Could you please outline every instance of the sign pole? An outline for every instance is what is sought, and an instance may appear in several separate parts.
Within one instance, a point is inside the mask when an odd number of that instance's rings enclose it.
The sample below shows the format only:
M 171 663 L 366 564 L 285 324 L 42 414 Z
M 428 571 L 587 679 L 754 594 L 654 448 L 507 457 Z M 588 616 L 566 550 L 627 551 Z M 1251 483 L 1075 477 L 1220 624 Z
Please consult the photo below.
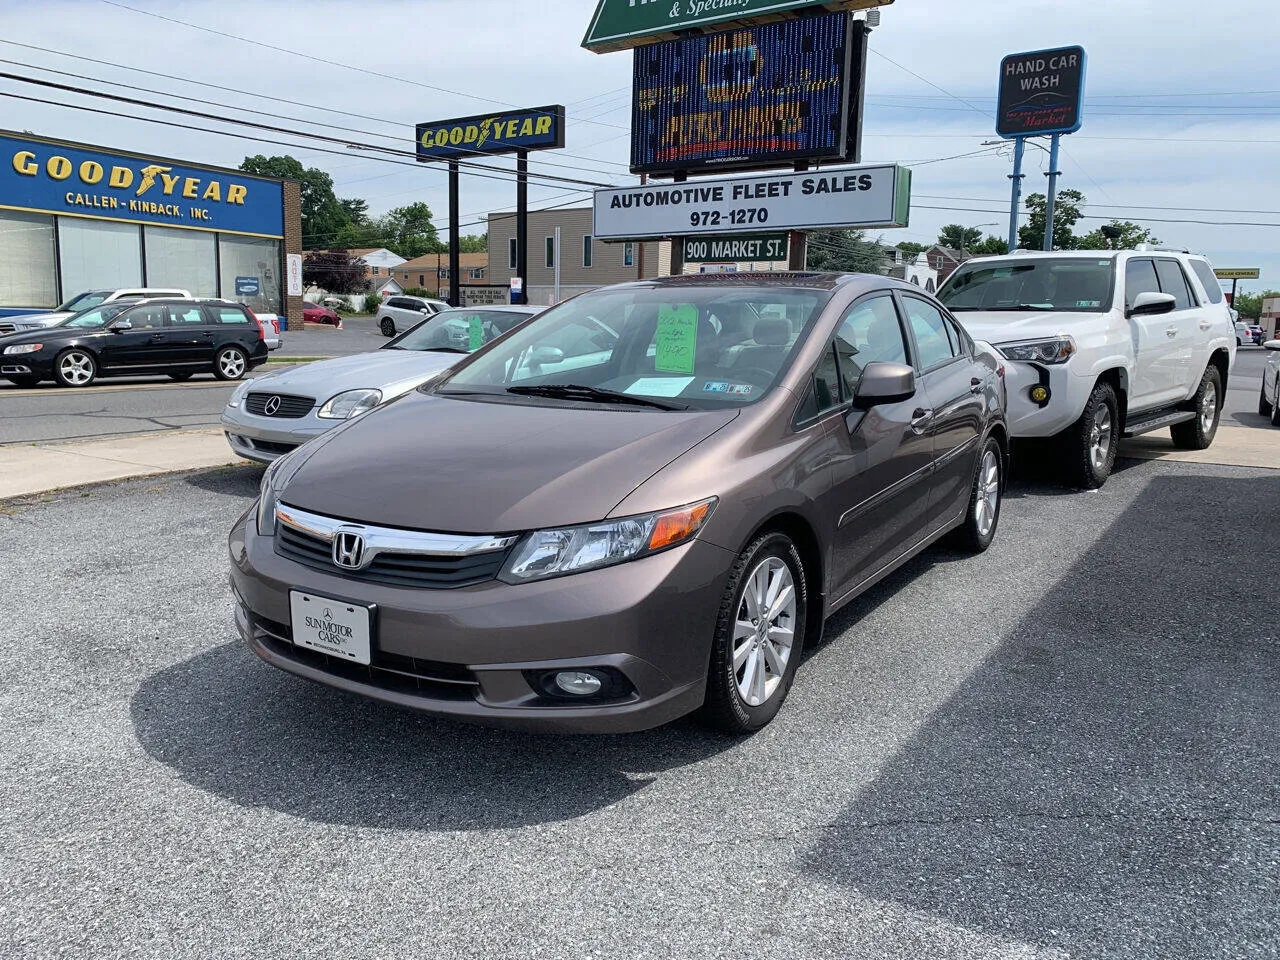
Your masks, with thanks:
M 554 281 L 553 304 L 558 304 L 560 300 L 561 266 L 561 227 L 557 225 L 554 229 L 553 251 L 554 265 Z
M 1238 280 L 1237 278 L 1233 278 L 1232 282 L 1231 299 L 1231 306 L 1235 308 Z
M 1012 191 L 1010 215 L 1008 238 L 1008 252 L 1012 252 L 1017 248 L 1018 238 L 1017 234 L 1019 209 L 1021 197 L 1021 182 L 1024 177 L 1022 170 L 1025 148 L 1025 138 L 1017 137 L 1014 142 L 1014 168 L 1013 173 L 1009 178 L 1012 182 Z
M 450 237 L 449 244 L 449 301 L 452 306 L 460 306 L 460 239 L 459 234 L 460 226 L 459 203 L 459 168 L 456 161 L 449 161 L 449 172 Z
M 1054 210 L 1057 187 L 1057 179 L 1060 173 L 1058 169 L 1060 134 L 1054 133 L 1051 139 L 1050 168 L 1046 175 L 1049 179 L 1049 184 L 1046 202 L 1045 215 L 1045 230 L 1043 247 L 1044 251 L 1052 251 L 1053 247 L 1054 219 Z
M 517 252 L 516 265 L 517 275 L 523 280 L 527 275 L 528 231 L 528 151 L 517 151 L 517 211 L 516 222 Z M 515 299 L 515 303 L 528 304 L 527 287 L 523 282 L 520 290 Z

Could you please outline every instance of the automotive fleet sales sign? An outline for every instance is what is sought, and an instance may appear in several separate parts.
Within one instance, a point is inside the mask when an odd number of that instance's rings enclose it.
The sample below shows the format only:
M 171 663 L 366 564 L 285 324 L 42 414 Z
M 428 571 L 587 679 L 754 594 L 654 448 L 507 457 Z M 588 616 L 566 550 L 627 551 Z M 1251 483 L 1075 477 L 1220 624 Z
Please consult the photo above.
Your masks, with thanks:
M 764 230 L 802 230 L 847 227 L 907 227 L 910 197 L 910 170 L 896 165 L 868 165 L 822 169 L 814 172 L 770 174 L 735 178 L 717 178 L 662 185 L 655 184 L 597 190 L 594 196 L 594 235 L 601 239 L 639 239 L 716 234 L 758 233 Z
M 1071 46 L 1007 56 L 1002 60 L 998 90 L 997 133 L 1005 138 L 1077 132 L 1082 122 L 1082 107 L 1087 56 L 1081 46 Z

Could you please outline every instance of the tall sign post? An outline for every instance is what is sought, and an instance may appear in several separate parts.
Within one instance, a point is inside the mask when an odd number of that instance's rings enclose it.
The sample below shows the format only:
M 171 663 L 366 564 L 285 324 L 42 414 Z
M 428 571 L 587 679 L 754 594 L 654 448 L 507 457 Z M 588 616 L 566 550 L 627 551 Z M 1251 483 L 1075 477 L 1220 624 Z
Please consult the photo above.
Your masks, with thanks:
M 1082 123 L 1083 96 L 1087 59 L 1084 49 L 1078 45 L 1009 55 L 1002 60 L 999 79 L 996 130 L 999 137 L 1015 140 L 1015 148 L 1008 247 L 1011 251 L 1017 247 L 1017 220 L 1021 195 L 1022 168 L 1026 138 L 1033 136 L 1051 135 L 1049 181 L 1046 202 L 1046 223 L 1043 248 L 1051 251 L 1053 244 L 1053 228 L 1058 176 L 1060 136 L 1078 131 Z
M 1215 268 L 1214 273 L 1218 280 L 1230 279 L 1232 283 L 1230 302 L 1234 308 L 1239 279 L 1260 279 L 1260 268 Z
M 461 293 L 459 199 L 459 159 L 470 157 L 515 153 L 517 157 L 517 265 L 523 282 L 527 268 L 527 158 L 529 150 L 562 149 L 565 142 L 565 108 L 560 105 L 541 107 L 417 124 L 416 130 L 416 159 L 422 162 L 447 161 L 449 169 L 450 236 L 449 249 L 449 298 L 452 305 L 459 306 Z M 519 302 L 527 303 L 526 285 L 522 283 L 518 289 Z

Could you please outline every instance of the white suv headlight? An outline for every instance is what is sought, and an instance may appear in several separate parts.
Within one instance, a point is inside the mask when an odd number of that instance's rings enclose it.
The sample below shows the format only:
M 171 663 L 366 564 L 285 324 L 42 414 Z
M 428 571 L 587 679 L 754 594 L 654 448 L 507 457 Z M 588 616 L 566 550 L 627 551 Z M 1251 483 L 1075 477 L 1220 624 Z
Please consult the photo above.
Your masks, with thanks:
M 331 398 L 319 409 L 317 417 L 329 419 L 349 419 L 376 407 L 382 401 L 382 392 L 376 389 L 357 389 L 343 392 Z
M 1069 336 L 1064 335 L 1058 337 L 1000 345 L 996 348 L 1007 359 L 1017 361 L 1028 361 L 1052 365 L 1064 363 L 1077 351 L 1075 341 Z
M 693 538 L 709 516 L 716 503 L 716 497 L 700 502 L 661 512 L 577 526 L 542 530 L 529 534 L 515 550 L 498 577 L 501 581 L 512 584 L 560 576 L 622 563 L 683 543 Z

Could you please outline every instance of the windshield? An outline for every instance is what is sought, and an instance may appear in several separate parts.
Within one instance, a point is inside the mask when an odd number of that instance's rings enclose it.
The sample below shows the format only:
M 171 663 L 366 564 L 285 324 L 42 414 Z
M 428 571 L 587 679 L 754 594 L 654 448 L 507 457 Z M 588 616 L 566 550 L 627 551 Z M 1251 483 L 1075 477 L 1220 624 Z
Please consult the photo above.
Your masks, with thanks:
M 473 308 L 461 308 L 442 311 L 416 326 L 382 348 L 418 351 L 438 351 L 471 353 L 529 318 L 530 314 L 511 311 L 488 310 Z
M 457 372 L 438 388 L 441 393 L 487 393 L 512 397 L 546 397 L 574 402 L 625 402 L 682 409 L 714 409 L 754 403 L 770 391 L 829 294 L 823 290 L 784 287 L 718 284 L 705 286 L 627 287 L 584 294 L 548 311 Z
M 79 312 L 102 304 L 112 291 L 86 291 L 77 295 L 56 308 L 55 312 Z
M 59 324 L 60 327 L 87 329 L 95 329 L 104 327 L 133 303 L 126 301 L 114 301 L 103 305 L 85 310 Z
M 978 262 L 960 267 L 938 293 L 938 297 L 952 312 L 975 311 L 1047 311 L 1104 312 L 1109 309 L 1112 296 L 1114 268 L 1112 259 L 1054 258 L 1013 262 Z

